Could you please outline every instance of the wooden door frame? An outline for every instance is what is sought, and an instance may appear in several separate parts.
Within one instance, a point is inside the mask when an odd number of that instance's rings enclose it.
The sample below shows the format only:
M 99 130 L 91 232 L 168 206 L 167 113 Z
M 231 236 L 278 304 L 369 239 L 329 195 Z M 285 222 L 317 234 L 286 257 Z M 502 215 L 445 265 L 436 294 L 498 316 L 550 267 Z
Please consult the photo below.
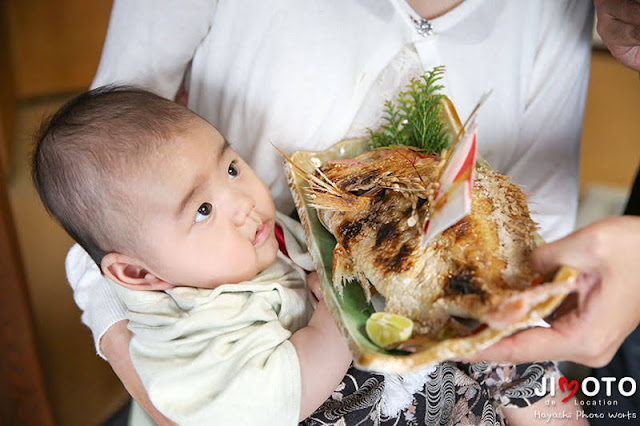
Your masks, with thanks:
M 0 345 L 2 352 L 0 359 L 0 424 L 15 425 L 54 425 L 53 416 L 50 403 L 47 397 L 36 342 L 33 319 L 27 291 L 27 286 L 17 241 L 15 229 L 8 198 L 6 183 L 2 173 L 0 173 L 0 225 Z
M 8 0 L 0 0 L 0 162 L 5 172 L 0 177 L 7 177 L 11 172 L 11 150 L 10 148 L 13 134 L 15 119 L 15 111 L 17 99 L 10 49 L 10 41 Z
M 33 318 L 27 291 L 27 286 L 14 223 L 10 207 L 6 182 L 11 170 L 11 146 L 16 107 L 15 90 L 10 59 L 7 18 L 7 1 L 0 0 L 0 104 L 0 351 L 0 424 L 13 425 L 54 425 L 53 413 L 47 395 L 37 348 Z

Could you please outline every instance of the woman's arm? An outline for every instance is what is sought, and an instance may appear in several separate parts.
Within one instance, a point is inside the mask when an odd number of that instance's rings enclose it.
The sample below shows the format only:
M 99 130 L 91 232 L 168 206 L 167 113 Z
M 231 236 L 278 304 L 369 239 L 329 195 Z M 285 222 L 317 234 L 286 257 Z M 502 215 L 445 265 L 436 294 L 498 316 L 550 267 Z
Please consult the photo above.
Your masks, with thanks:
M 187 69 L 199 45 L 209 32 L 217 2 L 210 0 L 116 0 L 113 6 L 99 67 L 91 88 L 109 84 L 128 84 L 140 86 L 168 99 L 175 98 Z
M 68 252 L 65 262 L 65 268 L 67 279 L 73 291 L 74 300 L 82 312 L 81 320 L 92 332 L 97 353 L 104 359 L 106 359 L 100 347 L 101 338 L 113 324 L 126 319 L 126 309 L 115 293 L 113 285 L 101 273 L 97 265 L 81 246 L 75 244 Z
M 129 393 L 159 426 L 175 424 L 160 413 L 153 405 L 149 399 L 148 395 L 133 366 L 129 353 L 129 345 L 132 334 L 127 327 L 127 320 L 114 323 L 104 334 L 100 343 L 100 349 L 109 362 L 113 370 L 121 381 Z
M 82 248 L 76 244 L 70 250 L 66 258 L 65 267 L 68 280 L 74 292 L 74 298 L 79 307 L 83 311 L 82 318 L 83 323 L 89 327 L 93 334 L 98 354 L 109 362 L 112 368 L 127 390 L 153 419 L 160 425 L 173 424 L 155 409 L 151 403 L 143 386 L 132 364 L 129 354 L 129 344 L 132 334 L 128 329 L 125 317 L 125 308 L 117 297 L 111 286 L 101 274 L 96 264 Z

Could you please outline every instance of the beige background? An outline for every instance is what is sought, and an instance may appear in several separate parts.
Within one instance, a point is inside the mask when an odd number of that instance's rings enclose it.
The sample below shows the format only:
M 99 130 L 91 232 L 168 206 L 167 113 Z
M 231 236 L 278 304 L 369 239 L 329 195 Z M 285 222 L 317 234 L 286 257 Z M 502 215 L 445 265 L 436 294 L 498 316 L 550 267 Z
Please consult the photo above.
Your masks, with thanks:
M 8 37 L 1 40 L 8 46 L 0 60 L 4 67 L 1 74 L 0 109 L 4 118 L 3 134 L 8 136 L 8 129 L 14 128 L 12 137 L 5 136 L 3 149 L 7 152 L 10 168 L 7 184 L 26 274 L 35 324 L 38 350 L 43 367 L 45 384 L 57 423 L 64 425 L 89 425 L 101 423 L 117 407 L 126 400 L 126 394 L 106 363 L 96 356 L 89 331 L 80 322 L 80 314 L 72 299 L 72 294 L 65 280 L 63 262 L 71 241 L 47 215 L 39 203 L 29 181 L 27 158 L 31 143 L 31 136 L 42 117 L 56 108 L 73 93 L 87 88 L 96 69 L 112 2 L 104 0 L 0 0 L 4 19 L 8 19 Z M 581 180 L 582 190 L 595 183 L 604 183 L 626 189 L 631 183 L 640 159 L 640 79 L 636 73 L 621 66 L 605 52 L 597 51 L 593 55 L 583 138 Z
M 582 189 L 595 182 L 603 182 L 628 188 L 631 184 L 640 160 L 640 75 L 616 62 L 608 53 L 608 51 L 593 51 L 591 66 L 591 70 L 582 140 L 580 181 Z

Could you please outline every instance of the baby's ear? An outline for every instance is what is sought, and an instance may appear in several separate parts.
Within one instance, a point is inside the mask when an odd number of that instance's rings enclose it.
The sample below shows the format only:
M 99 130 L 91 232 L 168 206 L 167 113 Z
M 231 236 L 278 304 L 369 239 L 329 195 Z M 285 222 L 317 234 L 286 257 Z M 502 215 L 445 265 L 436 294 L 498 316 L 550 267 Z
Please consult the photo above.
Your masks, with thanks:
M 117 283 L 132 290 L 164 290 L 176 287 L 164 281 L 148 270 L 146 266 L 136 258 L 119 253 L 111 252 L 104 256 L 101 262 L 101 266 L 103 273 Z

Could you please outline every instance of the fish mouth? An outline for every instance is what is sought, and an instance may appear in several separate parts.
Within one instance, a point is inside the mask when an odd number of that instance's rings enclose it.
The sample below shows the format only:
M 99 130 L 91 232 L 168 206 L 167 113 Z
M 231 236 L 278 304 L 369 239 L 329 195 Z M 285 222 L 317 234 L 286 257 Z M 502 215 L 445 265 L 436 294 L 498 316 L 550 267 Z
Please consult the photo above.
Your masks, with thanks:
M 254 247 L 259 245 L 266 240 L 269 235 L 271 230 L 271 226 L 268 222 L 264 222 L 257 228 L 256 233 L 254 237 L 253 243 Z

